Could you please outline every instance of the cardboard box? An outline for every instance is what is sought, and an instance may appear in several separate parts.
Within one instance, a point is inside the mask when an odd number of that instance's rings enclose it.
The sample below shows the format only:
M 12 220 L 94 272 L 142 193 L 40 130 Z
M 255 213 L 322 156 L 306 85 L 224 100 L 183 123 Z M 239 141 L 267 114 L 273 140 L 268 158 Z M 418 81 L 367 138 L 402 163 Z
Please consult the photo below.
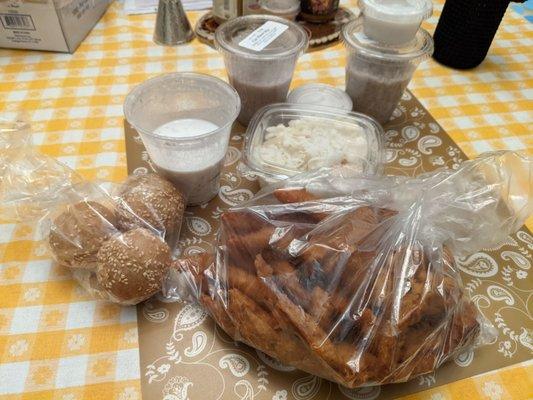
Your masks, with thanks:
M 0 47 L 7 48 L 41 50 L 73 53 L 104 13 L 112 0 L 0 0 Z

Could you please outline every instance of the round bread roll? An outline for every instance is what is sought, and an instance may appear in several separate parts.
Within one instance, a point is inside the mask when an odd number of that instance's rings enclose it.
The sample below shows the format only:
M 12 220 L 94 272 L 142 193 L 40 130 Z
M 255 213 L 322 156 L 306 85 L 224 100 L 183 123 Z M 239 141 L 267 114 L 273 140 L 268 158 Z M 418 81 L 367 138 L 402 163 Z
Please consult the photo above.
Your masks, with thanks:
M 172 236 L 179 232 L 181 225 L 184 211 L 186 204 L 186 200 L 182 193 L 169 182 L 163 178 L 156 174 L 147 174 L 129 177 L 120 189 L 118 202 L 118 220 L 119 228 L 126 231 L 139 227 L 154 229 L 166 237 Z
M 53 220 L 50 230 L 48 239 L 50 247 L 58 262 L 63 265 L 75 268 L 95 268 L 96 255 L 102 244 L 114 234 L 119 233 L 116 227 L 117 222 L 115 213 L 105 206 L 95 201 L 83 201 L 67 206 L 66 210 Z
M 161 289 L 163 279 L 171 264 L 170 250 L 167 244 L 160 238 L 145 228 L 137 228 L 115 236 L 103 244 L 97 255 L 97 282 L 121 303 L 135 304 L 153 295 Z

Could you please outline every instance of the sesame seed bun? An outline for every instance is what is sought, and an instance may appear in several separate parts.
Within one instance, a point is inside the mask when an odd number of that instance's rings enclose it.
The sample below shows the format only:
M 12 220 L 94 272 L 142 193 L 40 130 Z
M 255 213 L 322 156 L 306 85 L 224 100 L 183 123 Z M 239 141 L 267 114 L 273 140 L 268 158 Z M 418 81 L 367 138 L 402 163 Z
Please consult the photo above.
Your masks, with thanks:
M 102 244 L 114 234 L 118 233 L 116 216 L 113 211 L 100 203 L 93 201 L 82 201 L 70 205 L 57 217 L 53 220 L 50 230 L 48 239 L 50 247 L 57 261 L 64 266 L 75 268 L 95 268 L 96 255 Z
M 124 233 L 116 235 L 104 243 L 97 255 L 97 282 L 108 291 L 118 302 L 135 304 L 150 297 L 161 289 L 162 283 L 171 263 L 170 249 L 164 241 L 147 229 L 137 228 Z
M 182 193 L 169 182 L 155 173 L 136 176 L 130 176 L 121 187 L 118 197 L 118 225 L 121 230 L 126 231 L 139 227 L 147 228 L 158 232 L 167 239 L 178 234 L 181 226 L 186 200 Z

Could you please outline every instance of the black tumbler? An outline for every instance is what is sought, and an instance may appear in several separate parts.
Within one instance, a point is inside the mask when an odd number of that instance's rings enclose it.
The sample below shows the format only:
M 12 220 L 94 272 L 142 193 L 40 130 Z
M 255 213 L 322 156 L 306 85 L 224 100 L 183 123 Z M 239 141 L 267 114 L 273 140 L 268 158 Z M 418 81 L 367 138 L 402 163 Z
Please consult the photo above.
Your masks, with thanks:
M 476 67 L 484 60 L 501 21 L 511 0 L 447 0 L 444 7 L 434 34 L 434 49 L 433 58 L 440 63 L 453 68 L 462 69 L 467 69 Z M 515 2 L 523 2 L 526 0 L 518 0 Z

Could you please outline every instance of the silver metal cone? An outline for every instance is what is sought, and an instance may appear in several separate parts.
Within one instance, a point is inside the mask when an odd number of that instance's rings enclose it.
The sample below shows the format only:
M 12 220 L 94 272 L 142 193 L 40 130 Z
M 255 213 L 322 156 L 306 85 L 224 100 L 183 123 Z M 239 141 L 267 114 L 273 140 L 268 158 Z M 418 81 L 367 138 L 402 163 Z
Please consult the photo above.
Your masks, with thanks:
M 153 38 L 154 42 L 160 45 L 171 46 L 182 44 L 192 40 L 194 36 L 191 26 L 182 5 L 181 0 L 159 0 L 155 29 Z

